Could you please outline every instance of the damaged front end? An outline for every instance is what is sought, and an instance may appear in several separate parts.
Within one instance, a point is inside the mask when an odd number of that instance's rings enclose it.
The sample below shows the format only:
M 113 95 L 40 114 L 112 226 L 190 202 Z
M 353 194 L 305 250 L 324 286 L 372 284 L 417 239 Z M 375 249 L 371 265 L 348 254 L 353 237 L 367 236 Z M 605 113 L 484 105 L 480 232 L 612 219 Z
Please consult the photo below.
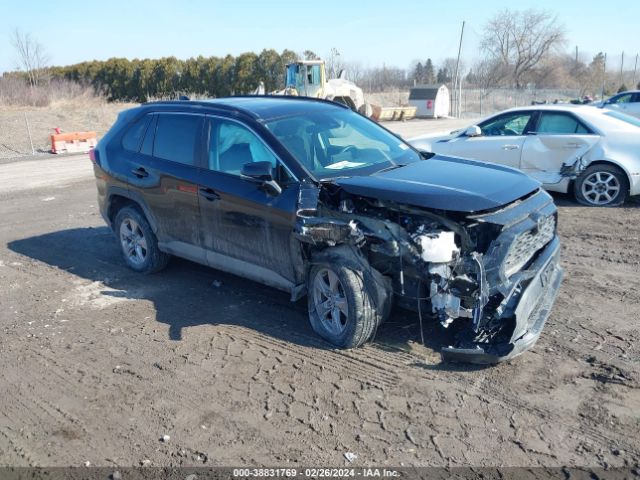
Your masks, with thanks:
M 550 196 L 540 189 L 505 206 L 478 214 L 429 209 L 350 193 L 335 183 L 327 182 L 318 186 L 312 183 L 302 184 L 295 236 L 305 247 L 309 258 L 328 247 L 348 245 L 364 269 L 374 270 L 377 274 L 368 278 L 386 278 L 383 286 L 398 305 L 430 316 L 445 328 L 454 327 L 457 333 L 455 343 L 442 349 L 442 360 L 478 363 L 494 363 L 511 358 L 532 347 L 540 335 L 556 296 L 563 274 L 559 261 L 559 242 L 556 232 L 556 208 Z

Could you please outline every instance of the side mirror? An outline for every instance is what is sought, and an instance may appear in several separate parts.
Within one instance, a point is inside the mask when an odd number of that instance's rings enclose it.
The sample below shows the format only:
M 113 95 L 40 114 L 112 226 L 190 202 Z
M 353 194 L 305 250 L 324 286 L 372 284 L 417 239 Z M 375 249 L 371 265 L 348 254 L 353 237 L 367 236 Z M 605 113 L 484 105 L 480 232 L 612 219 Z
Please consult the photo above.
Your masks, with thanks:
M 480 127 L 473 125 L 475 126 L 468 127 L 465 131 L 465 136 L 471 137 L 475 137 L 483 135 L 482 134 Z
M 241 175 L 261 183 L 262 187 L 269 193 L 275 196 L 281 193 L 282 189 L 274 179 L 273 174 L 273 167 L 270 161 L 260 161 L 258 162 L 252 162 L 244 164 L 241 170 Z

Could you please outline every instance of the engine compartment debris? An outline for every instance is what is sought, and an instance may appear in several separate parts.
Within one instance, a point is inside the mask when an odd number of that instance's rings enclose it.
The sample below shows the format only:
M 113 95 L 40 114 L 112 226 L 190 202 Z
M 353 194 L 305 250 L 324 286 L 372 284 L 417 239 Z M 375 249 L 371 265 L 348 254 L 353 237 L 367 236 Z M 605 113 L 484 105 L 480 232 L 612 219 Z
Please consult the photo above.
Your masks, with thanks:
M 304 244 L 305 257 L 309 259 L 324 249 L 348 246 L 365 269 L 387 279 L 390 286 L 388 293 L 396 304 L 430 317 L 446 328 L 457 324 L 456 343 L 441 350 L 444 360 L 484 363 L 499 361 L 514 356 L 530 347 L 540 334 L 562 277 L 562 270 L 558 264 L 559 245 L 556 233 L 556 208 L 550 196 L 541 189 L 500 208 L 478 213 L 453 212 L 413 206 L 352 193 L 335 182 L 324 182 L 319 185 L 306 182 L 300 190 L 295 237 Z

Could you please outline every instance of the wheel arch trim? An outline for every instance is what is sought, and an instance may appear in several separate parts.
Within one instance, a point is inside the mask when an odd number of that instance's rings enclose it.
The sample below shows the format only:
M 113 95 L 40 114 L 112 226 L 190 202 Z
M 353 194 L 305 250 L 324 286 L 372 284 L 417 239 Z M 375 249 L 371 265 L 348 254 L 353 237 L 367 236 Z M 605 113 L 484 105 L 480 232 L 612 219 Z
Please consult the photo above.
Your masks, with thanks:
M 115 199 L 119 197 L 124 197 L 139 207 L 146 218 L 154 234 L 157 233 L 157 224 L 156 220 L 144 199 L 142 195 L 136 192 L 120 187 L 112 186 L 108 188 L 107 197 L 107 220 L 112 229 L 113 227 L 113 222 L 116 213 L 112 211 Z

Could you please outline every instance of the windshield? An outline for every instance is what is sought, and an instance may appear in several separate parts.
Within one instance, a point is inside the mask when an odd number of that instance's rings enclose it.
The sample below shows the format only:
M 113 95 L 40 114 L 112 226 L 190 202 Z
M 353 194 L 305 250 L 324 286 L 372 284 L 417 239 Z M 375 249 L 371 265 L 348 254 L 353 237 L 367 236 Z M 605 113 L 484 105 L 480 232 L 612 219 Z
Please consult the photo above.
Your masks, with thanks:
M 297 160 L 309 170 L 318 179 L 369 174 L 382 169 L 421 160 L 419 154 L 405 143 L 371 121 L 349 110 L 345 109 L 328 113 L 313 113 L 283 118 L 267 122 L 266 126 Z
M 620 120 L 637 127 L 640 127 L 640 119 L 627 114 L 612 110 L 606 112 L 605 115 Z

